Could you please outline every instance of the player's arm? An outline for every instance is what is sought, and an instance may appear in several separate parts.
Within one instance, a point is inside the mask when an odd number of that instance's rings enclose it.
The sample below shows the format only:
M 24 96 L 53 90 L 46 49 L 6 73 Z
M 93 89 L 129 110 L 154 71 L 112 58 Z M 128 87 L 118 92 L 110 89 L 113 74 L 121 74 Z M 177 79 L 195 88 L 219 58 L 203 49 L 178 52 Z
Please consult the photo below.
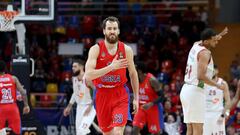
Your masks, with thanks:
M 133 99 L 134 108 L 134 112 L 132 113 L 136 113 L 138 109 L 139 105 L 138 107 L 139 93 L 138 94 L 139 89 L 139 84 L 138 75 L 135 67 L 134 60 L 133 52 L 131 48 L 129 46 L 125 45 L 126 55 L 126 56 L 128 63 L 128 68 L 130 80 L 133 91 L 134 101 Z
M 125 68 L 127 67 L 127 61 L 128 60 L 124 59 L 117 60 L 117 54 L 116 56 L 113 60 L 111 64 L 106 66 L 106 67 L 99 69 L 94 69 L 96 68 L 96 64 L 99 53 L 99 49 L 100 50 L 98 45 L 95 45 L 90 48 L 87 61 L 85 67 L 85 76 L 87 80 L 93 80 L 102 76 L 116 69 Z
M 224 31 L 222 31 L 218 34 L 215 36 L 213 37 L 217 40 L 220 40 L 222 37 L 228 33 L 228 28 L 226 27 L 222 30 Z
M 86 84 L 89 89 L 90 89 L 90 93 L 93 93 L 94 91 L 95 89 L 96 91 L 96 88 L 93 83 L 92 81 L 86 81 Z M 90 95 L 93 100 L 93 95 L 91 94 Z M 94 103 L 90 104 L 93 105 L 93 104 Z
M 164 94 L 163 96 L 163 91 L 160 89 L 162 89 L 161 86 L 158 81 L 155 77 L 153 77 L 150 79 L 150 83 L 154 91 L 158 94 L 158 98 L 153 101 L 153 104 L 157 104 L 161 102 L 162 102 L 164 97 L 163 98 Z
M 92 81 L 87 81 L 86 79 L 86 83 L 85 81 L 87 87 L 88 87 L 90 91 L 89 92 L 96 90 L 95 89 L 95 87 Z M 91 104 L 90 103 L 84 113 L 84 116 L 86 116 L 90 113 L 92 108 L 93 102 Z M 93 100 L 93 97 L 91 93 L 90 94 L 90 95 Z
M 142 104 L 142 108 L 145 110 L 148 110 L 150 108 L 155 104 L 157 104 L 161 102 L 163 98 L 163 94 L 159 83 L 157 79 L 155 77 L 151 77 L 149 81 L 150 84 L 154 91 L 158 94 L 158 99 L 157 97 L 154 101 L 147 103 L 143 105 Z
M 71 99 L 70 99 L 68 104 L 66 108 L 65 108 L 63 112 L 64 116 L 65 116 L 69 115 L 72 109 L 72 107 L 76 101 L 76 91 L 73 86 L 73 92 L 71 96 Z M 73 80 L 72 82 L 74 82 Z
M 29 113 L 30 112 L 30 108 L 28 104 L 27 92 L 26 91 L 23 87 L 23 86 L 20 82 L 16 76 L 13 76 L 14 82 L 15 80 L 17 90 L 19 91 L 22 97 L 24 103 L 23 114 Z
M 223 113 L 228 117 L 230 112 L 231 104 L 230 97 L 229 88 L 227 82 L 224 81 L 223 83 L 225 86 L 224 92 L 223 90 L 225 104 L 224 111 Z
M 224 86 L 222 85 L 217 84 L 216 82 L 206 76 L 207 68 L 209 61 L 211 58 L 211 52 L 207 50 L 202 50 L 204 51 L 199 52 L 198 57 L 198 68 L 197 75 L 199 80 L 204 82 L 205 83 L 209 85 L 214 86 L 218 88 L 223 90 L 224 88 Z
M 27 93 L 25 89 L 24 89 L 22 84 L 20 82 L 16 76 L 13 76 L 14 82 L 15 80 L 17 90 L 19 91 L 23 99 L 24 105 L 25 106 L 30 106 L 28 104 Z

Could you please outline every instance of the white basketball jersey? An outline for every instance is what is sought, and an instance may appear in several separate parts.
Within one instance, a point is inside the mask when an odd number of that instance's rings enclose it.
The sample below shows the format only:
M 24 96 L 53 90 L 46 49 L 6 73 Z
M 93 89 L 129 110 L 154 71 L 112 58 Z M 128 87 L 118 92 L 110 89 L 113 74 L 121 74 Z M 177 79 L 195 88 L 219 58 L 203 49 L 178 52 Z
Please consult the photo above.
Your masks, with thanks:
M 209 111 L 222 111 L 224 108 L 223 102 L 224 96 L 223 90 L 221 90 L 214 86 L 211 86 L 207 85 L 206 92 L 206 110 Z M 219 84 L 223 83 L 223 79 L 219 78 L 218 79 L 217 83 Z
M 194 85 L 196 85 L 202 88 L 204 88 L 204 83 L 198 80 L 197 74 L 198 70 L 198 56 L 199 52 L 207 48 L 204 48 L 206 47 L 199 45 L 203 42 L 200 41 L 199 42 L 195 42 L 189 53 L 187 63 L 185 74 L 184 81 L 189 84 Z M 212 56 L 211 59 L 207 67 L 207 72 L 206 74 L 208 78 L 212 79 L 214 70 L 214 66 Z
M 92 103 L 91 95 L 90 94 L 90 90 L 87 86 L 84 77 L 82 81 L 79 81 L 77 77 L 73 77 L 73 91 L 75 95 L 74 97 L 76 102 L 78 103 L 76 104 L 83 104 L 81 105 L 90 104 Z

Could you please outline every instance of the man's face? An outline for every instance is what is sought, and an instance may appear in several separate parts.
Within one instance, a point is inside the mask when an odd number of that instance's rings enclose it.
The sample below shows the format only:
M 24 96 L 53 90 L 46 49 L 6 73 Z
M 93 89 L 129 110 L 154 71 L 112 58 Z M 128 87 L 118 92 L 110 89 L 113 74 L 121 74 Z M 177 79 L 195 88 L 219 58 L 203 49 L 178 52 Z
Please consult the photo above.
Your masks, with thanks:
M 215 48 L 218 43 L 218 39 L 214 36 L 212 38 L 207 40 L 210 46 L 210 47 Z
M 107 21 L 106 24 L 106 26 L 103 30 L 103 32 L 107 41 L 112 44 L 116 43 L 118 40 L 118 36 L 120 32 L 118 27 L 118 23 L 116 22 L 111 21 Z
M 78 76 L 81 72 L 81 67 L 78 63 L 74 63 L 73 62 L 72 67 L 73 76 Z

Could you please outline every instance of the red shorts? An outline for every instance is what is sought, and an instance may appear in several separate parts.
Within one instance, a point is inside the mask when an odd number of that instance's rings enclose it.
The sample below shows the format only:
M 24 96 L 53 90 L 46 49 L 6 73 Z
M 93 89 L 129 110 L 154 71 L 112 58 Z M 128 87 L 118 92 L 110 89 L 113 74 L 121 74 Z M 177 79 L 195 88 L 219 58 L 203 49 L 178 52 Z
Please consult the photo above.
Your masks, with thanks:
M 148 129 L 150 133 L 159 133 L 161 128 L 160 127 L 160 123 L 161 119 L 160 121 L 161 116 L 160 109 L 158 105 L 155 105 L 150 108 L 151 109 L 145 110 L 141 109 L 141 105 L 139 108 L 138 112 L 135 114 L 133 122 L 133 126 L 134 126 L 138 127 L 142 129 L 145 124 L 147 123 Z
M 20 122 L 21 122 L 20 120 L 20 116 L 18 108 L 16 104 L 17 103 L 12 103 L 14 104 L 0 104 L 0 130 L 4 128 L 5 128 L 6 121 L 8 121 L 9 129 L 10 127 L 15 134 L 19 134 L 21 133 L 20 126 L 21 125 Z
M 117 87 L 119 88 L 109 89 L 100 89 L 96 91 L 95 104 L 97 117 L 99 126 L 103 132 L 108 132 L 112 130 L 114 128 L 112 127 L 121 126 L 125 126 L 129 117 L 131 120 L 131 118 L 129 110 L 129 99 L 128 88 L 126 87 Z

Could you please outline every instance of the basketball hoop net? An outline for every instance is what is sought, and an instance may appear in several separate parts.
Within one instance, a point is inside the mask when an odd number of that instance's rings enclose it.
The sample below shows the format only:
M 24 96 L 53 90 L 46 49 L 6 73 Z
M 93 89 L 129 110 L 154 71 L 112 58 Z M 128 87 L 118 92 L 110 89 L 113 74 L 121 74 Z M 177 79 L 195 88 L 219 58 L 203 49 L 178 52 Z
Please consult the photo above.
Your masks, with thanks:
M 20 13 L 17 11 L 9 11 L 5 10 L 7 11 L 0 11 L 0 31 L 12 31 L 16 30 L 15 25 L 14 27 L 15 17 Z

